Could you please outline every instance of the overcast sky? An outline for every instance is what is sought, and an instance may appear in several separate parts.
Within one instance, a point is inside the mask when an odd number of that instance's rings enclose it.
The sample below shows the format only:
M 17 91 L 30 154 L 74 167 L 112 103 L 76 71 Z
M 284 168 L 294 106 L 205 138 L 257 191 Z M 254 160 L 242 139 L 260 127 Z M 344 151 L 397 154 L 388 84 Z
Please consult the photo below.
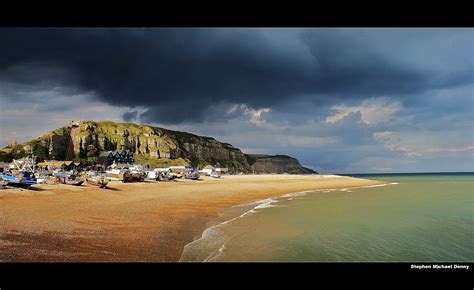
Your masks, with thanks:
M 14 140 L 25 141 L 66 124 L 68 119 L 129 121 L 144 124 L 150 124 L 212 137 L 240 148 L 247 153 L 285 154 L 298 158 L 303 165 L 324 172 L 342 173 L 448 171 L 474 171 L 474 118 L 473 29 L 199 29 L 142 28 L 124 29 L 30 29 L 0 28 L 0 147 Z

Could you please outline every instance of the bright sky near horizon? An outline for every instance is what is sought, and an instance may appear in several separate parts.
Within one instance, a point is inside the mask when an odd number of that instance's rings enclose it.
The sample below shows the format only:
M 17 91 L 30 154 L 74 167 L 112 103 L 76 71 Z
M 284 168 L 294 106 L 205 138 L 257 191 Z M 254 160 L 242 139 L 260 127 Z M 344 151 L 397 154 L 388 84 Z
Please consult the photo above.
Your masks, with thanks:
M 298 158 L 303 165 L 324 172 L 349 173 L 381 172 L 474 171 L 474 46 L 474 30 L 445 28 L 365 29 L 303 29 L 157 28 L 110 29 L 0 28 L 0 147 L 14 140 L 25 141 L 66 124 L 68 119 L 128 121 L 159 126 L 214 137 L 223 142 L 230 143 L 248 153 L 286 154 Z

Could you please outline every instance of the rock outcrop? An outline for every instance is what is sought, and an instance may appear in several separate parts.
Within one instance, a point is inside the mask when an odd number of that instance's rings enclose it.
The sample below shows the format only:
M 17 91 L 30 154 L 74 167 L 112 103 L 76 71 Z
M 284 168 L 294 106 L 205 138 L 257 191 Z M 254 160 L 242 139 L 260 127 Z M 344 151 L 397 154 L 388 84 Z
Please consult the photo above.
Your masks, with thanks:
M 209 165 L 217 165 L 229 168 L 229 173 L 296 173 L 300 174 L 313 173 L 310 169 L 303 168 L 296 159 L 286 156 L 245 155 L 240 149 L 234 147 L 230 144 L 220 142 L 211 137 L 198 136 L 190 133 L 175 131 L 147 125 L 139 125 L 131 123 L 118 123 L 107 121 L 96 122 L 90 121 L 69 123 L 66 127 L 57 129 L 19 146 L 26 152 L 32 151 L 40 159 L 73 160 L 88 160 L 92 162 L 103 151 L 113 151 L 121 149 L 133 151 L 137 162 L 146 162 L 151 163 L 163 160 L 178 161 L 182 163 L 202 167 Z
M 317 174 L 317 172 L 310 169 L 302 166 L 297 159 L 284 155 L 277 155 L 273 156 L 267 155 L 263 155 L 247 154 L 247 158 L 251 166 L 254 173 L 273 173 L 280 174 L 284 173 L 293 174 Z

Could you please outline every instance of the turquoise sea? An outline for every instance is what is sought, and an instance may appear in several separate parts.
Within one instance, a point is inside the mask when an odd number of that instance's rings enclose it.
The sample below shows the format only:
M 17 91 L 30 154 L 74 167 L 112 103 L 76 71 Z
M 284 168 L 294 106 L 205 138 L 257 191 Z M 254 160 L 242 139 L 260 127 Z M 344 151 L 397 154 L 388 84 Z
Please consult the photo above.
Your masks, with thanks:
M 343 262 L 377 262 L 381 261 L 434 262 L 474 262 L 474 173 L 419 173 L 415 174 L 350 175 L 355 177 L 388 181 L 389 185 L 349 189 L 316 191 L 288 194 L 280 197 L 262 200 L 222 210 L 219 214 L 219 219 L 204 232 L 201 238 L 187 245 L 181 258 L 182 261 L 214 261 L 218 262 L 239 261 L 286 261 Z

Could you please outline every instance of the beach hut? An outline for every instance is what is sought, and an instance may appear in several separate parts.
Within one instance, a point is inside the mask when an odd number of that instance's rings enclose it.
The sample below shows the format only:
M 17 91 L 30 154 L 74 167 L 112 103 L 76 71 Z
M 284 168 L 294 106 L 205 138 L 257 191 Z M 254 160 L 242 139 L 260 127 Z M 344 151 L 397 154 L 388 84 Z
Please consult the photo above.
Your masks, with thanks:
M 73 161 L 59 161 L 62 162 L 61 167 L 63 169 L 67 171 L 72 170 L 74 166 L 74 165 Z
M 67 161 L 49 160 L 44 160 L 43 162 L 39 162 L 35 165 L 45 170 L 54 170 L 58 169 L 67 170 L 65 171 L 73 170 L 80 166 L 80 162 Z
M 81 171 L 79 170 L 82 170 L 82 166 L 83 167 L 81 163 L 82 162 L 74 162 L 73 164 L 74 168 L 73 169 Z
M 45 161 L 41 162 L 39 162 L 38 161 L 37 166 L 42 169 L 47 169 L 48 165 Z
M 53 170 L 61 168 L 64 168 L 64 161 L 50 160 L 44 160 L 44 162 L 42 162 L 38 163 L 39 166 L 44 168 L 48 170 Z

